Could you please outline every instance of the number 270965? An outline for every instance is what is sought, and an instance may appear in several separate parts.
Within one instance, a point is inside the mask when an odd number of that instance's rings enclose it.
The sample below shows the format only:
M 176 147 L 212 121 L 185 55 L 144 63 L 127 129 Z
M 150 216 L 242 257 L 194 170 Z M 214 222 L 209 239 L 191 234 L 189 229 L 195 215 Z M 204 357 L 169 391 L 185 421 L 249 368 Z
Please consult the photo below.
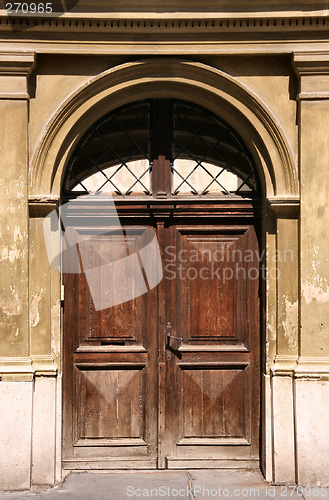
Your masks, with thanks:
M 52 3 L 22 3 L 17 2 L 13 3 L 5 3 L 6 11 L 9 14 L 20 13 L 20 12 L 24 14 L 27 13 L 51 13 L 52 11 Z

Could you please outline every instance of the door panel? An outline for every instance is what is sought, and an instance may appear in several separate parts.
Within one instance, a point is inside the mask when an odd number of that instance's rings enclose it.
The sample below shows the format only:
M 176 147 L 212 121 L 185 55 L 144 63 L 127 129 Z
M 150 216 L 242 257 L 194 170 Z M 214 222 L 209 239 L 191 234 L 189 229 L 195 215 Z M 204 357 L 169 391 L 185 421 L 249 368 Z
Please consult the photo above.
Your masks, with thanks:
M 96 468 L 152 468 L 156 467 L 157 449 L 157 363 L 156 337 L 157 303 L 156 288 L 125 303 L 97 310 L 85 274 L 64 274 L 65 297 L 64 324 L 65 355 L 64 360 L 64 467 L 83 468 L 87 463 Z M 109 229 L 107 234 L 95 234 L 91 229 L 89 238 L 78 244 L 81 265 L 83 257 L 95 271 L 93 287 L 98 284 L 98 289 L 92 288 L 93 292 L 100 294 L 102 303 L 115 300 L 118 283 L 111 282 L 111 273 L 105 272 L 104 262 L 118 261 L 122 272 L 122 289 L 129 297 L 140 294 L 140 275 L 136 273 L 130 274 L 127 281 L 125 262 L 117 259 L 123 259 L 121 243 L 116 244 L 117 234 Z M 133 228 L 125 239 L 127 255 L 132 255 L 143 246 L 145 229 Z M 121 274 L 116 272 L 116 281 Z
M 259 269 L 256 234 L 253 226 L 207 226 L 177 225 L 166 228 L 167 258 L 165 263 L 166 309 L 166 322 L 170 329 L 167 345 L 167 357 L 166 414 L 165 453 L 168 467 L 181 467 L 224 466 L 237 460 L 247 466 L 258 466 L 259 452 L 259 277 L 255 270 Z
M 259 317 L 259 272 L 258 243 L 254 226 L 250 224 L 202 224 L 180 223 L 170 220 L 157 222 L 157 235 L 163 258 L 164 277 L 159 286 L 142 295 L 140 274 L 132 273 L 129 280 L 124 279 L 126 270 L 122 261 L 122 284 L 118 272 L 114 280 L 102 270 L 102 262 L 124 258 L 115 231 L 99 234 L 90 229 L 90 239 L 81 243 L 79 248 L 80 264 L 83 260 L 96 268 L 92 288 L 98 290 L 102 305 L 123 293 L 139 296 L 124 303 L 96 310 L 85 274 L 65 274 L 64 343 L 64 468 L 112 468 L 257 467 L 259 463 L 260 352 Z M 128 254 L 134 254 L 142 248 L 147 240 L 145 230 L 131 227 L 126 232 L 126 247 Z
M 243 438 L 244 434 L 244 421 L 242 412 L 236 412 L 236 408 L 243 408 L 243 370 L 209 368 L 205 367 L 198 369 L 182 369 L 181 374 L 183 394 L 183 438 L 178 442 L 182 444 L 202 444 L 202 441 L 217 442 L 224 442 L 223 437 Z

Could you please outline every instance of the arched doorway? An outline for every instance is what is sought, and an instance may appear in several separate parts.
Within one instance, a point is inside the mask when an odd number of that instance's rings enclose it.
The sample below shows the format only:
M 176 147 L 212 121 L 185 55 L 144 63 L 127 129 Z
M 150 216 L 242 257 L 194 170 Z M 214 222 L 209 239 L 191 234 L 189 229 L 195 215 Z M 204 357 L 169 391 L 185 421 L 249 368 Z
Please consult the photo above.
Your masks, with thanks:
M 70 160 L 63 179 L 62 202 L 76 199 L 72 217 L 69 213 L 66 222 L 80 234 L 88 234 L 89 242 L 85 248 L 91 258 L 114 256 L 117 234 L 112 229 L 105 193 L 113 195 L 129 253 L 136 253 L 145 243 L 146 231 L 156 235 L 162 257 L 163 278 L 156 288 L 149 285 L 146 270 L 141 267 L 148 291 L 114 306 L 97 310 L 89 290 L 85 273 L 65 273 L 64 341 L 64 462 L 71 467 L 106 468 L 248 467 L 259 466 L 260 382 L 259 255 L 260 186 L 252 158 L 238 134 L 226 123 L 208 110 L 186 101 L 170 99 L 152 99 L 129 104 L 103 117 L 87 131 L 78 144 Z M 111 285 L 100 272 L 98 278 L 100 294 L 108 295 Z M 80 194 L 99 193 L 86 203 Z M 127 286 L 134 291 L 138 286 L 133 277 Z

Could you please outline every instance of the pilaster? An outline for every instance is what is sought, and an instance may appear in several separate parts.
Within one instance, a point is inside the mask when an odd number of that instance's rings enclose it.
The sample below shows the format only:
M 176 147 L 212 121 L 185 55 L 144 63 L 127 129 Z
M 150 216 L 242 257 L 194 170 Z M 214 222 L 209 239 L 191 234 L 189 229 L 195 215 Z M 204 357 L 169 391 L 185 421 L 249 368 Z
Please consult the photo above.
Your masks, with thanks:
M 1 248 L 0 259 L 0 274 L 6 286 L 1 290 L 0 301 L 0 347 L 2 356 L 28 356 L 28 196 L 27 192 L 28 154 L 27 142 L 28 138 L 28 80 L 34 65 L 34 54 L 0 53 L 0 110 L 1 116 L 0 143 L 2 162 L 0 177 L 2 188 L 0 203 L 0 210 L 2 222 Z
M 276 242 L 277 290 L 276 305 L 277 312 L 276 319 L 276 351 L 271 368 L 273 435 L 273 480 L 278 483 L 282 482 L 291 483 L 295 482 L 295 459 L 296 455 L 295 446 L 293 377 L 298 355 L 298 232 L 299 210 L 299 199 L 291 197 L 267 199 L 269 204 L 276 217 Z
M 329 51 L 321 52 L 298 52 L 294 54 L 293 64 L 300 81 L 299 104 L 300 182 L 301 209 L 300 216 L 300 314 L 299 355 L 295 372 L 296 435 L 297 443 L 297 477 L 299 484 L 329 484 L 328 460 L 329 439 L 325 431 L 328 411 L 329 339 L 329 261 L 328 256 L 329 234 L 327 225 L 329 218 L 329 179 L 328 175 L 329 167 L 328 142 L 329 130 Z
M 28 137 L 29 79 L 35 63 L 34 53 L 2 53 L 0 55 L 0 113 L 1 117 L 0 138 L 1 161 L 0 181 L 1 187 L 0 209 L 2 224 L 0 263 L 0 275 L 4 284 L 0 293 L 0 373 L 1 377 L 0 388 L 0 399 L 2 408 L 0 412 L 1 442 L 1 450 L 0 485 L 1 489 L 22 489 L 30 487 L 30 474 L 33 380 L 33 371 L 29 354 L 28 315 L 28 196 L 27 190 L 28 162 Z

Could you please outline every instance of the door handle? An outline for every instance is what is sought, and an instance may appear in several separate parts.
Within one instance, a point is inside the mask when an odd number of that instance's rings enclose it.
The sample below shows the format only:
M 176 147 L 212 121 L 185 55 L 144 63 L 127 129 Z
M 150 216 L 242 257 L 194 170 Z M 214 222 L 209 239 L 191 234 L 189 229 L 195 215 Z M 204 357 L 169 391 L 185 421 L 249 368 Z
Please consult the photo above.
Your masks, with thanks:
M 178 349 L 180 343 L 183 339 L 180 337 L 174 336 L 170 333 L 172 333 L 172 327 L 170 322 L 167 322 L 166 329 L 166 340 L 167 338 L 166 348 L 170 348 L 176 350 Z M 173 344 L 173 346 L 171 342 L 172 340 L 174 341 Z

